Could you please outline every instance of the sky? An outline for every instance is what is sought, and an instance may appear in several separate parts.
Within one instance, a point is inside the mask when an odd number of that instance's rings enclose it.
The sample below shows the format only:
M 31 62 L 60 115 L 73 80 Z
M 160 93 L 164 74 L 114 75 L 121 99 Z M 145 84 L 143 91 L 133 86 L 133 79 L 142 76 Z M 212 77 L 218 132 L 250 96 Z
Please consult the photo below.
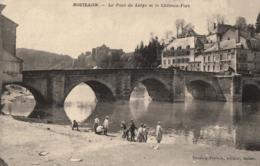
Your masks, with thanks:
M 246 2 L 245 0 L 102 0 L 10 0 L 0 0 L 0 3 L 8 5 L 3 12 L 3 14 L 14 21 L 19 24 L 17 31 L 17 48 L 27 48 L 47 51 L 62 54 L 66 54 L 76 58 L 81 53 L 87 51 L 91 51 L 92 48 L 105 44 L 111 48 L 121 48 L 126 52 L 132 52 L 142 39 L 146 44 L 149 40 L 151 32 L 160 37 L 163 37 L 166 31 L 172 31 L 176 34 L 175 23 L 175 19 L 182 18 L 195 25 L 195 30 L 202 34 L 207 34 L 207 18 L 214 14 L 221 14 L 226 16 L 227 23 L 234 24 L 235 20 L 238 16 L 244 16 L 248 23 L 255 23 L 257 15 L 260 11 L 260 0 L 251 0 Z M 146 8 L 134 7 L 130 8 L 120 7 L 107 7 L 109 1 L 110 4 L 122 3 L 133 4 L 137 3 L 150 4 L 189 4 L 190 8 Z M 103 7 L 73 7 L 73 3 L 88 3 L 93 2 L 106 5 Z

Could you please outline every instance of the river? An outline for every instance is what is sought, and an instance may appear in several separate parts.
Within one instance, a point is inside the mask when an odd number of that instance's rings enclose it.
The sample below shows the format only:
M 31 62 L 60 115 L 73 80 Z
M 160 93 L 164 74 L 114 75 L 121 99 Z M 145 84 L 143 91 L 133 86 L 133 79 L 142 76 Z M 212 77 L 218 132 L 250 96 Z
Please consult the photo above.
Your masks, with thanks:
M 102 122 L 106 116 L 109 116 L 110 124 L 110 131 L 117 132 L 120 130 L 120 122 L 123 120 L 127 122 L 133 119 L 138 127 L 142 123 L 146 124 L 151 132 L 152 133 L 158 121 L 160 121 L 165 132 L 176 141 L 191 144 L 205 144 L 215 146 L 224 146 L 233 147 L 241 149 L 259 150 L 260 146 L 260 103 L 238 103 L 224 102 L 202 101 L 193 100 L 182 103 L 177 103 L 157 102 L 150 100 L 146 93 L 143 97 L 136 95 L 128 102 L 124 101 L 118 101 L 111 103 L 98 103 L 93 92 L 87 85 L 79 85 L 74 89 L 66 99 L 64 108 L 54 110 L 50 110 L 54 112 L 64 113 L 65 118 L 61 118 L 61 120 L 76 120 L 83 126 L 92 127 L 93 122 L 95 117 L 98 116 Z M 34 108 L 36 102 L 30 97 L 25 97 L 20 95 L 17 100 L 8 100 L 3 107 L 3 113 L 19 116 L 26 116 L 30 115 Z M 3 98 L 8 99 L 9 94 L 5 94 Z M 52 118 L 57 118 L 54 114 Z

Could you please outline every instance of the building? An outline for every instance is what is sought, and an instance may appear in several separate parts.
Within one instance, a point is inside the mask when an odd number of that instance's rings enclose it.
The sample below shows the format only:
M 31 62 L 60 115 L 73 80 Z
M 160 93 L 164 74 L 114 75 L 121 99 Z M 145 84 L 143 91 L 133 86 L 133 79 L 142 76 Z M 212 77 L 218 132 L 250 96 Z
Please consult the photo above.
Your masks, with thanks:
M 200 70 L 207 72 L 218 72 L 231 71 L 239 73 L 245 73 L 260 72 L 260 40 L 256 37 L 254 33 L 241 31 L 234 27 L 230 27 L 219 33 L 215 34 L 215 37 L 213 38 L 212 35 L 208 38 L 207 36 L 207 42 L 204 45 L 204 49 L 195 59 L 201 62 L 200 65 Z M 217 39 L 214 41 L 208 39 Z M 191 67 L 190 70 L 196 70 Z
M 162 55 L 162 68 L 175 67 L 179 68 L 182 70 L 198 71 L 211 72 L 221 72 L 230 71 L 240 73 L 245 73 L 260 72 L 260 36 L 255 33 L 254 27 L 248 27 L 247 31 L 242 31 L 236 27 L 229 25 L 223 24 L 215 25 L 213 30 L 209 34 L 204 36 L 200 35 L 185 36 L 181 38 L 177 38 L 164 48 Z
M 92 49 L 92 56 L 97 57 L 105 55 L 110 55 L 117 54 L 121 55 L 125 53 L 124 52 L 123 49 L 112 49 L 103 44 L 102 46 L 98 47 Z
M 2 12 L 6 5 L 0 4 L 0 93 L 1 91 L 2 85 L 6 83 L 21 82 L 22 80 L 22 61 L 20 58 L 16 57 L 16 29 L 18 25 L 14 22 L 8 18 L 3 15 Z
M 74 67 L 77 68 L 94 68 L 92 67 L 96 66 L 96 64 L 92 55 L 91 52 L 87 51 L 87 52 L 80 54 L 76 60 L 74 62 Z
M 183 70 L 187 70 L 189 63 L 191 63 L 195 62 L 195 55 L 203 49 L 203 41 L 206 39 L 202 36 L 196 35 L 192 35 L 192 36 L 177 38 L 171 42 L 163 49 L 162 54 L 161 62 L 162 64 L 162 68 L 174 67 L 179 68 Z

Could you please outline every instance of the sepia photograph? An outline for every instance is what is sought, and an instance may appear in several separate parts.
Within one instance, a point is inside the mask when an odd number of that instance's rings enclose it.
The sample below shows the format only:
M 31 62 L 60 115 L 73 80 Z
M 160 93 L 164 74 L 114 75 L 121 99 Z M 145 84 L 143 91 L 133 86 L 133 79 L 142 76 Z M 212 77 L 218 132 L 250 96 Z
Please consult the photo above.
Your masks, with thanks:
M 254 0 L 92 0 L 0 0 L 0 166 L 176 166 L 260 166 L 260 0 Z

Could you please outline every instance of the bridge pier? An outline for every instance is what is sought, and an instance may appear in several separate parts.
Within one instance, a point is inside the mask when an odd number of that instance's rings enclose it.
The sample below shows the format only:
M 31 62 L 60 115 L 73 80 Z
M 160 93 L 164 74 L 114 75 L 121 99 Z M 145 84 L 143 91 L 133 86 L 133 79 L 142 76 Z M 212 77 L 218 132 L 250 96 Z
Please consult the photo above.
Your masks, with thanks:
M 220 89 L 220 90 L 217 94 L 217 100 L 220 101 L 237 102 L 241 102 L 242 100 L 242 92 L 243 84 L 242 79 L 240 75 L 228 75 L 230 76 L 218 77 L 218 82 Z
M 121 100 L 128 101 L 130 98 L 132 90 L 131 85 L 131 76 L 129 75 L 127 75 L 123 73 L 120 73 L 116 75 L 116 88 L 115 93 L 116 97 L 115 95 L 116 100 Z
M 65 98 L 65 75 L 61 74 L 57 75 L 58 74 L 50 74 L 48 78 L 47 89 L 47 99 L 46 103 L 48 106 L 55 107 L 63 107 Z
M 181 74 L 177 73 L 174 76 L 173 81 L 171 87 L 172 87 L 171 92 L 172 96 L 171 98 L 171 102 L 185 102 L 185 80 L 184 76 L 180 73 Z

